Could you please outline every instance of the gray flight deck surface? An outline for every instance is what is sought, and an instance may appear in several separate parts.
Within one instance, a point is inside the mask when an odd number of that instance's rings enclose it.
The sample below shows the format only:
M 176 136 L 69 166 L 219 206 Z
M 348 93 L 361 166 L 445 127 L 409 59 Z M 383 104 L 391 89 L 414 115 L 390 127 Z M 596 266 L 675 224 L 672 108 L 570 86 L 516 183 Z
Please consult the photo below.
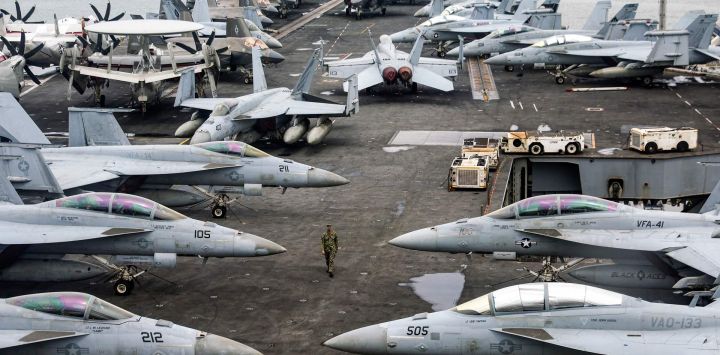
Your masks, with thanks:
M 555 130 L 594 130 L 598 149 L 620 147 L 626 142 L 620 126 L 628 124 L 698 127 L 705 150 L 720 149 L 720 108 L 717 104 L 717 85 L 680 85 L 673 89 L 632 87 L 627 91 L 568 93 L 543 71 L 509 73 L 493 68 L 500 99 L 487 103 L 473 99 L 466 71 L 459 75 L 453 92 L 445 93 L 420 86 L 418 95 L 391 92 L 386 95 L 360 96 L 360 113 L 350 118 L 340 118 L 322 145 L 314 146 L 258 142 L 257 148 L 338 173 L 352 181 L 348 186 L 313 190 L 264 191 L 264 196 L 243 198 L 241 203 L 250 208 L 234 205 L 228 219 L 215 222 L 269 239 L 288 248 L 288 253 L 257 259 L 211 259 L 203 267 L 201 259 L 181 258 L 176 269 L 155 269 L 151 272 L 161 277 L 143 276 L 131 297 L 114 297 L 108 284 L 83 282 L 44 285 L 2 284 L 0 297 L 59 290 L 88 292 L 138 314 L 160 318 L 237 340 L 267 354 L 291 353 L 314 354 L 335 353 L 320 344 L 335 335 L 370 324 L 432 310 L 430 304 L 417 297 L 411 288 L 399 285 L 426 274 L 455 272 L 468 262 L 465 256 L 410 251 L 388 245 L 386 241 L 409 231 L 480 214 L 486 202 L 486 192 L 446 191 L 446 175 L 451 159 L 459 153 L 459 147 L 445 146 L 398 147 L 387 144 L 398 130 L 508 131 L 514 124 L 521 130 L 533 130 L 544 124 Z M 389 5 L 386 17 L 372 16 L 359 21 L 345 17 L 342 5 L 283 39 L 285 62 L 265 70 L 269 87 L 292 87 L 320 37 L 327 41 L 325 52 L 329 57 L 360 56 L 371 49 L 365 28 L 370 25 L 373 37 L 407 28 L 419 21 L 412 15 L 420 5 Z M 59 75 L 21 98 L 21 103 L 45 132 L 67 131 L 67 106 L 89 106 L 93 97 L 74 94 L 69 105 L 65 98 L 68 83 Z M 508 284 L 492 287 L 486 286 L 525 275 L 520 263 L 495 261 L 475 254 L 465 274 L 465 284 L 459 301 L 466 301 Z M 116 114 L 125 131 L 143 135 L 170 136 L 191 114 L 172 108 L 173 99 L 168 97 L 142 117 L 140 113 Z M 336 275 L 331 279 L 325 274 L 319 239 L 328 222 L 338 231 L 340 248 L 336 260 Z M 222 73 L 218 90 L 223 97 L 251 93 L 253 87 L 242 84 L 238 73 Z M 334 92 L 326 98 L 343 103 L 342 82 L 317 76 L 312 93 Z M 112 83 L 106 105 L 123 106 L 131 96 L 126 85 Z M 620 290 L 650 300 L 671 297 L 669 290 L 647 295 L 637 290 Z M 179 210 L 194 218 L 208 220 L 208 209 Z M 579 87 L 614 86 L 618 83 L 586 82 Z M 318 3 L 303 1 L 301 11 L 310 11 Z M 140 138 L 135 144 L 158 142 L 156 138 Z M 286 21 L 275 19 L 275 29 Z M 399 45 L 400 50 L 409 50 L 409 45 Z M 431 55 L 430 44 L 423 55 Z M 527 265 L 537 269 L 537 263 Z

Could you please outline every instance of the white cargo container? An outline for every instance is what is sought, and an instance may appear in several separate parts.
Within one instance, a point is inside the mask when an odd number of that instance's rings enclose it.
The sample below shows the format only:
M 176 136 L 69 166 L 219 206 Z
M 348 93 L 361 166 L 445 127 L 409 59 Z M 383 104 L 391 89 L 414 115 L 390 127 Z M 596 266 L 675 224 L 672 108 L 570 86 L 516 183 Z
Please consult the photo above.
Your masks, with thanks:
M 630 131 L 629 148 L 651 154 L 661 151 L 670 151 L 675 150 L 681 152 L 695 149 L 697 147 L 698 135 L 698 130 L 693 128 L 685 127 L 679 129 L 666 127 L 660 127 L 658 128 L 632 128 Z
M 557 132 L 522 131 L 520 132 L 508 132 L 507 136 L 501 140 L 500 148 L 503 153 L 529 153 L 534 155 L 538 155 L 546 153 L 557 153 L 576 154 L 582 152 L 585 147 L 585 138 L 583 133 L 559 131 Z
M 456 189 L 486 189 L 487 187 L 489 172 L 489 167 L 486 159 L 481 157 L 468 158 L 456 157 L 452 163 L 448 175 L 448 191 L 452 191 Z

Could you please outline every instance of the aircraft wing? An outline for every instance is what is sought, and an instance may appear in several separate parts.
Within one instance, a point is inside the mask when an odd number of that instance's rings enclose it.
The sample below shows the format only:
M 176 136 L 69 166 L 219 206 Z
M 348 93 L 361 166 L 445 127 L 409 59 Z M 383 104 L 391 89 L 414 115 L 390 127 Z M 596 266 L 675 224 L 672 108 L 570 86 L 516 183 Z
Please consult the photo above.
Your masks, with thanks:
M 345 105 L 324 103 L 305 101 L 299 101 L 293 100 L 289 103 L 288 108 L 287 115 L 345 115 Z
M 717 351 L 717 345 L 713 340 L 714 336 L 702 333 L 695 329 L 682 329 L 674 328 L 643 331 L 586 329 L 528 328 L 495 328 L 490 331 L 520 338 L 529 339 L 540 343 L 554 345 L 560 348 L 570 349 L 591 354 L 634 354 L 638 353 L 661 354 L 665 355 L 685 353 L 689 347 L 699 352 Z M 649 323 L 653 323 L 653 317 L 650 317 Z M 613 318 L 606 315 L 600 318 Z M 660 317 L 656 322 L 665 320 Z
M 707 234 L 700 231 L 653 229 L 645 231 L 633 230 L 588 230 L 524 229 L 523 232 L 552 238 L 560 239 L 581 244 L 609 248 L 652 252 L 659 253 L 678 261 L 713 277 L 718 277 L 720 273 L 720 245 L 713 240 L 701 237 Z
M 327 75 L 330 77 L 346 79 L 354 74 L 358 74 L 370 66 L 375 67 L 375 59 L 371 56 L 356 58 L 327 62 L 323 64 L 327 69 Z
M 17 347 L 61 339 L 73 338 L 87 335 L 90 333 L 83 333 L 68 331 L 38 330 L 0 330 L 0 349 L 4 349 Z
M 3 233 L 0 236 L 0 244 L 7 245 L 28 245 L 67 242 L 78 241 L 117 236 L 152 232 L 148 229 L 136 228 L 119 228 L 92 226 L 43 225 L 8 222 L 4 222 L 0 225 L 3 229 Z
M 434 31 L 441 32 L 446 32 L 462 34 L 474 34 L 489 33 L 499 29 L 507 27 L 513 24 L 502 24 L 504 25 L 496 24 L 487 24 L 483 25 L 471 26 L 450 28 L 438 29 L 434 29 Z
M 64 153 L 58 154 L 46 153 L 45 157 L 53 174 L 63 190 L 90 185 L 96 183 L 112 180 L 124 176 L 160 175 L 169 174 L 177 174 L 216 169 L 234 167 L 238 165 L 197 162 L 139 160 L 106 157 L 85 157 L 69 156 Z
M 177 73 L 172 70 L 167 70 L 155 72 L 141 73 L 122 72 L 120 71 L 112 70 L 108 72 L 106 66 L 97 67 L 77 66 L 76 69 L 81 75 L 95 77 L 131 83 L 136 83 L 143 82 L 148 83 L 162 81 L 180 77 L 181 73 L 178 71 Z M 192 68 L 195 73 L 200 73 L 204 68 L 204 64 L 185 67 L 183 71 Z
M 232 107 L 235 103 L 232 99 L 224 98 L 191 98 L 182 101 L 180 105 L 186 107 L 210 111 L 214 110 L 217 105 L 222 104 L 228 105 L 228 107 Z

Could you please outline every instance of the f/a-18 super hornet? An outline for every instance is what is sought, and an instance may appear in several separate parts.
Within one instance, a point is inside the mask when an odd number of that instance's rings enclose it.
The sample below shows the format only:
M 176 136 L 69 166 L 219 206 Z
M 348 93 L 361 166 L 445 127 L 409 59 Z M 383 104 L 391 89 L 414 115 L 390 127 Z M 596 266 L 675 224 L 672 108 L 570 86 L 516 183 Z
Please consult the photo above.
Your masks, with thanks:
M 519 6 L 517 12 L 509 18 L 497 18 L 492 7 L 486 6 L 475 7 L 470 18 L 454 15 L 442 15 L 434 17 L 416 26 L 389 35 L 394 43 L 411 42 L 415 41 L 419 36 L 429 41 L 438 43 L 437 53 L 441 57 L 445 55 L 449 44 L 457 42 L 463 42 L 468 39 L 482 38 L 494 31 L 513 26 L 527 25 L 533 27 L 543 29 L 561 29 L 561 16 L 556 11 L 559 0 L 545 0 L 541 8 L 533 10 L 534 0 L 523 0 Z
M 207 355 L 227 354 L 248 355 L 262 355 L 257 350 L 227 338 L 182 326 L 163 320 L 158 320 L 137 315 L 89 294 L 74 292 L 53 292 L 17 296 L 0 300 L 0 353 L 5 354 L 154 354 L 180 355 L 184 354 Z
M 290 160 L 272 156 L 246 143 L 230 141 L 219 141 L 188 145 L 131 145 L 110 110 L 69 108 L 69 147 L 54 148 L 46 147 L 39 150 L 66 196 L 86 191 L 105 192 L 125 192 L 148 198 L 171 207 L 184 207 L 211 201 L 212 217 L 223 218 L 227 212 L 227 202 L 231 195 L 242 195 L 255 196 L 261 195 L 263 187 L 302 188 L 313 188 L 337 186 L 347 184 L 348 180 L 334 173 Z M 1 111 L 0 126 L 0 140 L 23 144 L 50 143 L 15 100 L 7 94 L 0 94 Z M 191 189 L 177 185 L 192 185 Z
M 465 44 L 462 50 L 465 57 L 480 56 L 489 56 L 495 54 L 500 54 L 527 47 L 540 41 L 553 36 L 574 34 L 606 39 L 612 24 L 622 21 L 634 19 L 638 7 L 638 3 L 626 4 L 607 22 L 607 12 L 611 4 L 610 0 L 601 0 L 596 3 L 595 7 L 582 29 L 571 29 L 543 30 L 527 26 L 514 26 L 497 30 L 484 37 Z M 458 56 L 461 48 L 455 48 L 446 53 L 451 56 Z
M 240 28 L 236 29 L 237 24 L 230 25 L 224 22 L 211 21 L 208 4 L 208 0 L 196 0 L 192 11 L 180 0 L 160 0 L 160 11 L 158 18 L 173 20 L 182 20 L 191 21 L 202 24 L 204 28 L 197 32 L 202 37 L 208 37 L 215 31 L 215 37 L 245 37 L 244 32 Z M 282 44 L 276 39 L 257 26 L 248 16 L 257 17 L 257 14 L 252 12 L 252 9 L 246 8 L 244 16 L 237 18 L 244 22 L 251 36 L 261 40 L 270 48 L 274 49 L 281 48 Z M 228 20 L 233 18 L 229 16 Z
M 362 354 L 522 354 L 687 354 L 718 353 L 720 349 L 716 319 L 720 314 L 718 301 L 703 307 L 654 303 L 591 286 L 568 283 L 532 283 L 505 287 L 444 311 L 417 314 L 413 316 L 356 329 L 327 340 L 323 345 L 339 350 Z
M 367 53 L 363 57 L 326 62 L 323 64 L 328 77 L 346 79 L 357 74 L 358 90 L 369 89 L 378 85 L 400 85 L 411 88 L 412 93 L 417 92 L 418 84 L 420 84 L 443 91 L 452 91 L 454 87 L 448 77 L 454 77 L 458 75 L 457 63 L 452 60 L 438 59 L 421 57 L 424 40 L 421 36 L 417 38 L 411 50 L 410 54 L 397 50 L 393 43 L 388 35 L 380 35 L 380 44 L 376 47 L 371 37 L 373 50 Z M 347 81 L 344 85 L 344 90 L 349 90 Z
M 631 269 L 642 268 L 665 279 L 678 280 L 673 287 L 678 288 L 709 287 L 720 274 L 720 242 L 717 225 L 720 221 L 717 209 L 700 214 L 646 210 L 594 197 L 579 195 L 544 195 L 525 199 L 480 217 L 472 218 L 413 231 L 389 241 L 392 245 L 417 250 L 457 253 L 484 253 L 507 252 L 513 255 L 522 255 L 603 258 L 613 259 L 615 267 L 594 266 L 595 282 L 610 285 L 616 281 L 609 275 L 627 266 Z M 655 284 L 655 279 L 638 280 L 636 287 L 642 287 L 646 284 Z M 712 206 L 718 196 L 713 193 L 704 206 Z M 583 273 L 587 276 L 590 271 L 586 269 Z
M 357 112 L 359 108 L 356 76 L 349 79 L 349 89 L 345 106 L 309 94 L 312 79 L 320 61 L 320 50 L 315 51 L 293 89 L 283 88 L 268 89 L 259 55 L 259 48 L 253 46 L 253 93 L 235 98 L 195 98 L 194 91 L 193 75 L 184 74 L 181 78 L 175 105 L 193 108 L 212 112 L 207 119 L 192 119 L 178 128 L 175 135 L 179 137 L 192 136 L 190 143 L 194 144 L 221 140 L 229 138 L 249 143 L 254 142 L 264 136 L 280 139 L 287 144 L 294 144 L 307 134 L 305 139 L 308 144 L 320 144 L 332 128 L 333 122 L 329 117 L 345 117 Z M 317 123 L 311 127 L 309 118 L 317 117 Z
M 665 68 L 693 64 L 701 64 L 720 59 L 720 48 L 710 45 L 711 37 L 718 18 L 717 14 L 695 14 L 687 27 L 669 31 L 652 31 L 645 34 L 646 39 L 634 41 L 601 40 L 579 35 L 567 35 L 550 37 L 529 47 L 498 55 L 486 60 L 485 63 L 493 65 L 518 65 L 540 63 L 548 65 L 564 65 L 571 66 L 556 75 L 556 82 L 561 85 L 565 80 L 565 74 L 576 75 L 586 75 L 593 78 L 622 79 L 638 78 L 646 85 L 650 85 L 655 75 L 662 73 Z M 593 69 L 588 71 L 586 67 Z
M 98 275 L 98 265 L 67 259 L 70 255 L 96 255 L 111 256 L 115 263 L 98 257 L 102 266 L 114 271 L 114 289 L 117 294 L 129 294 L 134 286 L 134 279 L 143 272 L 136 272 L 138 264 L 149 264 L 156 267 L 175 267 L 178 256 L 221 257 L 250 257 L 271 255 L 287 251 L 282 246 L 252 234 L 189 218 L 167 207 L 142 197 L 120 193 L 85 193 L 30 205 L 24 204 L 11 182 L 21 190 L 28 184 L 35 183 L 33 176 L 40 170 L 43 175 L 52 177 L 45 162 L 34 147 L 3 142 L 0 164 L 0 202 L 0 269 L 0 281 L 25 281 L 40 282 L 81 280 Z M 118 266 L 114 263 L 130 264 L 125 266 Z

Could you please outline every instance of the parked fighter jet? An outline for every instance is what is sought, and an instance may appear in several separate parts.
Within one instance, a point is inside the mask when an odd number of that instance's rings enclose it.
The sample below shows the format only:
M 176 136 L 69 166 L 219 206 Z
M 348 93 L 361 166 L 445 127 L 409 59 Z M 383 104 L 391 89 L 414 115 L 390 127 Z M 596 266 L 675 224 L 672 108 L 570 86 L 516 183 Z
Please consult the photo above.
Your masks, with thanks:
M 504 53 L 529 46 L 542 40 L 553 36 L 573 34 L 589 36 L 606 39 L 611 25 L 626 20 L 634 19 L 638 7 L 638 3 L 626 4 L 607 22 L 607 13 L 611 4 L 609 0 L 603 1 L 598 1 L 582 29 L 571 29 L 543 30 L 527 26 L 510 27 L 497 30 L 482 39 L 478 39 L 464 45 L 462 49 L 465 57 L 480 56 L 487 56 L 498 53 Z M 458 56 L 461 48 L 455 48 L 446 53 L 451 56 Z
M 446 77 L 454 77 L 458 75 L 457 64 L 454 60 L 437 59 L 421 57 L 423 42 L 422 35 L 416 40 L 410 54 L 397 50 L 388 35 L 380 35 L 380 44 L 376 47 L 374 42 L 370 39 L 373 49 L 362 57 L 328 62 L 324 62 L 325 71 L 329 77 L 346 79 L 354 75 L 358 77 L 358 90 L 369 89 L 377 85 L 401 85 L 411 88 L 411 92 L 415 93 L 419 84 L 447 92 L 453 90 L 453 83 Z M 348 90 L 348 86 L 346 82 L 343 89 Z
M 720 217 L 715 210 L 701 214 L 644 210 L 594 197 L 578 195 L 545 195 L 525 199 L 483 216 L 422 229 L 402 235 L 390 241 L 390 244 L 408 249 L 457 253 L 477 252 L 482 253 L 507 252 L 524 255 L 608 258 L 615 260 L 616 265 L 645 265 L 664 277 L 674 277 L 683 278 L 673 287 L 678 288 L 710 286 L 720 274 L 720 241 L 717 237 L 717 227 Z M 652 280 L 639 280 L 636 287 L 641 287 Z M 705 204 L 712 206 L 718 197 L 712 197 Z M 597 268 L 598 273 L 614 271 L 606 268 Z M 612 280 L 608 275 L 599 275 L 597 279 Z
M 43 49 L 42 43 L 25 53 L 25 34 L 21 33 L 19 45 L 17 48 L 11 43 L 9 43 L 2 35 L 0 38 L 12 56 L 0 62 L 0 92 L 7 92 L 12 94 L 15 98 L 19 98 L 21 89 L 24 85 L 24 71 L 35 83 L 39 85 L 40 81 L 32 72 L 27 64 L 27 58 L 31 57 Z
M 685 354 L 714 353 L 720 351 L 716 334 L 718 327 L 714 318 L 720 316 L 717 301 L 703 307 L 654 303 L 586 285 L 563 283 L 534 283 L 511 286 L 497 290 L 445 311 L 418 314 L 414 316 L 364 327 L 340 335 L 324 342 L 325 346 L 349 352 L 367 354 L 513 354 Z
M 572 74 L 577 65 L 587 65 L 597 67 L 589 72 L 588 77 L 615 79 L 620 78 L 640 78 L 645 85 L 652 84 L 653 76 L 661 73 L 666 67 L 701 64 L 720 59 L 720 48 L 713 46 L 709 47 L 713 29 L 718 18 L 717 14 L 703 14 L 696 17 L 687 27 L 672 31 L 654 31 L 646 33 L 647 37 L 656 40 L 630 41 L 610 41 L 594 39 L 586 36 L 572 35 L 554 36 L 529 47 L 498 55 L 486 60 L 485 63 L 493 65 L 519 65 L 541 63 L 548 65 L 567 65 L 572 67 L 556 74 L 556 83 L 561 84 L 565 82 L 565 74 Z M 585 69 L 581 73 L 587 73 Z
M 236 24 L 228 24 L 224 22 L 211 21 L 208 4 L 208 0 L 196 0 L 192 11 L 180 0 L 161 0 L 161 10 L 157 17 L 162 19 L 191 21 L 202 24 L 204 28 L 197 32 L 202 37 L 210 37 L 214 31 L 216 37 L 244 37 L 245 31 L 239 28 L 235 30 Z M 262 31 L 251 19 L 243 17 L 239 18 L 244 22 L 251 36 L 261 40 L 270 48 L 280 48 L 283 46 L 277 39 Z M 252 17 L 251 11 L 246 11 L 246 16 L 249 12 Z
M 385 0 L 343 0 L 346 6 L 345 11 L 346 16 L 350 16 L 353 12 L 355 15 L 355 19 L 358 20 L 362 18 L 365 13 L 369 12 L 373 13 L 378 12 L 383 16 L 385 15 L 387 10 Z
M 216 335 L 178 325 L 171 322 L 139 316 L 101 299 L 88 294 L 75 292 L 53 292 L 24 295 L 0 300 L 0 352 L 19 354 L 179 354 L 184 351 L 199 355 L 231 354 L 246 355 L 261 355 L 258 351 L 238 342 Z M 176 352 L 170 349 L 177 349 L 182 352 Z
M 3 142 L 0 166 L 0 202 L 0 230 L 0 276 L 2 281 L 31 281 L 36 282 L 81 280 L 95 275 L 98 269 L 81 267 L 88 264 L 64 259 L 66 254 L 95 255 L 109 255 L 121 262 L 125 260 L 131 263 L 149 263 L 157 267 L 174 267 L 178 256 L 223 257 L 249 257 L 269 255 L 286 252 L 280 245 L 251 234 L 189 218 L 167 207 L 142 197 L 118 193 L 86 193 L 49 201 L 34 205 L 24 205 L 10 180 L 21 186 L 30 181 L 27 176 L 34 170 L 48 170 L 44 164 L 31 164 L 27 161 L 42 160 L 35 148 Z M 129 294 L 133 288 L 136 268 L 132 266 L 115 266 L 106 261 L 108 267 L 115 270 L 114 289 L 118 295 Z M 35 155 L 32 160 L 24 158 Z
M 266 135 L 276 138 L 281 138 L 286 144 L 293 144 L 307 134 L 306 140 L 308 144 L 319 144 L 331 130 L 333 122 L 329 117 L 344 117 L 357 112 L 359 108 L 357 92 L 357 77 L 352 77 L 349 81 L 349 89 L 346 104 L 340 105 L 309 94 L 312 79 L 319 62 L 319 49 L 314 52 L 295 87 L 291 90 L 286 88 L 268 89 L 259 55 L 259 48 L 253 46 L 254 93 L 236 98 L 194 98 L 194 76 L 189 73 L 183 74 L 178 90 L 175 105 L 188 107 L 212 112 L 207 120 L 193 119 L 178 128 L 174 135 L 181 137 L 192 136 L 191 144 L 221 140 L 229 137 L 236 140 L 251 143 Z M 309 117 L 318 117 L 316 126 L 310 128 Z
M 213 218 L 224 218 L 227 212 L 226 203 L 229 198 L 225 187 L 235 187 L 230 193 L 252 196 L 261 195 L 263 187 L 302 188 L 339 186 L 350 182 L 344 178 L 331 172 L 286 159 L 277 158 L 245 143 L 228 141 L 210 142 L 193 145 L 131 145 L 110 110 L 69 108 L 69 147 L 57 148 L 44 148 L 40 151 L 60 186 L 67 195 L 88 191 L 103 192 L 124 192 L 146 197 L 170 207 L 188 206 L 211 200 Z M 0 114 L 7 119 L 0 118 L 0 140 L 24 144 L 49 143 L 31 119 L 18 103 L 6 94 L 0 94 Z M 180 190 L 177 185 L 192 185 L 197 187 L 193 190 Z M 198 186 L 212 186 L 206 189 Z
M 474 12 L 470 19 L 461 16 L 451 15 L 442 15 L 434 17 L 416 26 L 389 35 L 394 43 L 411 42 L 416 40 L 420 36 L 427 40 L 438 43 L 437 53 L 440 57 L 444 56 L 450 43 L 458 42 L 467 38 L 482 38 L 494 31 L 512 26 L 526 25 L 541 29 L 561 29 L 561 16 L 556 12 L 558 0 L 546 0 L 543 4 L 541 9 L 533 9 L 534 0 L 523 0 L 519 6 L 517 12 L 509 18 L 498 18 L 491 7 L 484 6 L 474 8 Z

